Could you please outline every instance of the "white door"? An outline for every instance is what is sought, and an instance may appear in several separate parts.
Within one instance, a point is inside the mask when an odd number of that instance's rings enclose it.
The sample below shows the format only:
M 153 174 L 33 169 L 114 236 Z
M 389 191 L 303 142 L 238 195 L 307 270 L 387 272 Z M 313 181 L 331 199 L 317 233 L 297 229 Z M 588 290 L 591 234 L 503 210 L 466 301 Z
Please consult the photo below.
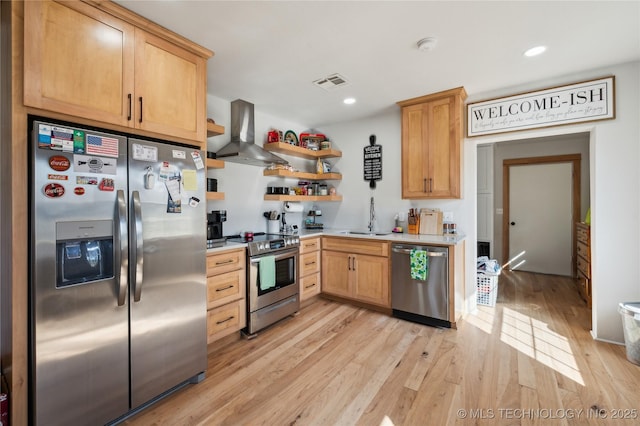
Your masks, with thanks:
M 572 275 L 572 163 L 550 163 L 529 165 L 511 166 L 509 174 L 509 254 L 510 268 L 525 271 L 568 276 Z

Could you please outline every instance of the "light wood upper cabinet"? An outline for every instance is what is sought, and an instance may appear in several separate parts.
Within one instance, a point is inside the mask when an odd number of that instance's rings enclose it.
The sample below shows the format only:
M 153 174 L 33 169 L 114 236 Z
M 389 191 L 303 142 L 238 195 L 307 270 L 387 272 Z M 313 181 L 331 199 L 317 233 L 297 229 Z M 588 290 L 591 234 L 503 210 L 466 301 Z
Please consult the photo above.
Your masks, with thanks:
M 402 199 L 461 198 L 462 126 L 463 109 L 466 96 L 464 88 L 459 88 L 398 102 L 402 109 Z
M 134 95 L 134 26 L 81 2 L 62 4 L 50 1 L 26 1 L 24 5 L 25 16 L 24 83 L 24 101 L 25 105 L 99 121 L 126 126 L 130 125 L 128 95 Z
M 201 147 L 206 141 L 206 61 L 212 53 L 110 2 L 99 3 L 94 6 L 81 2 L 25 1 L 25 62 L 24 105 L 58 113 L 125 127 L 153 133 L 160 137 L 173 137 L 193 141 Z
M 159 38 L 136 28 L 135 71 L 135 109 L 136 115 L 135 126 L 141 129 L 163 134 L 201 141 L 206 139 L 206 60 Z

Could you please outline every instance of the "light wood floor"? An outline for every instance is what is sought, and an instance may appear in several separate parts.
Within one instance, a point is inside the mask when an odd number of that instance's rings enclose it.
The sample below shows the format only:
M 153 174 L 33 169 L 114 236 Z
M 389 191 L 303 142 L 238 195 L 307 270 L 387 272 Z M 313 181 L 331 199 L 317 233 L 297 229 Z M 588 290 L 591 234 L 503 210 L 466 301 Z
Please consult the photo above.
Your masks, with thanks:
M 640 369 L 626 360 L 624 346 L 596 342 L 589 336 L 590 316 L 571 279 L 521 272 L 505 272 L 500 276 L 498 304 L 493 308 L 480 305 L 479 312 L 460 321 L 458 330 L 439 329 L 411 323 L 371 311 L 322 299 L 260 334 L 255 340 L 239 340 L 210 353 L 207 377 L 201 384 L 188 386 L 127 421 L 131 425 L 386 425 L 520 424 L 563 425 L 583 424 L 604 425 L 640 424 Z

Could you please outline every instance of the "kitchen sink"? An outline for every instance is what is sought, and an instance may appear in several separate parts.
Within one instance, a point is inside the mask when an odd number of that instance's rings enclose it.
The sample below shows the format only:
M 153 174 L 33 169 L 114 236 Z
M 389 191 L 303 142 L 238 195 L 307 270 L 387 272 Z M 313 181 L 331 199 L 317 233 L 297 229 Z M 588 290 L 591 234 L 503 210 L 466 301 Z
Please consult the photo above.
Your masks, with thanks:
M 341 234 L 350 235 L 348 234 L 362 235 L 377 236 L 381 236 L 390 234 L 390 232 L 376 232 L 365 230 L 346 230 L 340 232 Z

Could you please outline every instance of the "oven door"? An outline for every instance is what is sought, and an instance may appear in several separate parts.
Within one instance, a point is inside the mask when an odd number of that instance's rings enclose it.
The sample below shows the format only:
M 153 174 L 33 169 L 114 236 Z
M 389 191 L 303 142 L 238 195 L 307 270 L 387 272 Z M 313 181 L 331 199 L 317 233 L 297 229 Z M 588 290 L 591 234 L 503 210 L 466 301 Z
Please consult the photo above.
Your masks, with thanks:
M 298 278 L 298 248 L 280 251 L 272 254 L 251 257 L 249 263 L 248 283 L 249 299 L 249 311 L 253 312 L 259 309 L 270 305 L 291 296 L 299 293 Z M 261 285 L 260 269 L 272 271 L 275 277 L 269 277 L 268 281 L 274 285 Z M 268 264 L 273 256 L 273 267 L 260 268 L 260 262 L 264 259 Z M 264 277 L 262 281 L 267 281 Z

